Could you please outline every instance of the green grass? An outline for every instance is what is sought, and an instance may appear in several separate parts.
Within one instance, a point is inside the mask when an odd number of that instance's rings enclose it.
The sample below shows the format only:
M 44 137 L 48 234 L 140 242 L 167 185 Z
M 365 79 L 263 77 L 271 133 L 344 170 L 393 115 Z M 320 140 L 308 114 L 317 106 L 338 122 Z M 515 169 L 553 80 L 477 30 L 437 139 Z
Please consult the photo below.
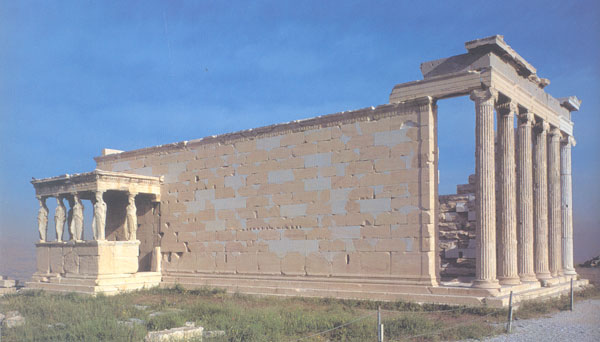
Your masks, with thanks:
M 142 341 L 147 332 L 179 327 L 190 321 L 209 330 L 226 330 L 226 336 L 210 339 L 215 342 L 230 341 L 291 341 L 340 326 L 357 319 L 357 322 L 301 341 L 376 341 L 376 308 L 381 306 L 386 340 L 432 341 L 471 338 L 477 339 L 500 332 L 497 323 L 505 321 L 507 311 L 485 308 L 454 307 L 442 305 L 421 305 L 404 302 L 385 302 L 306 298 L 286 298 L 260 297 L 226 293 L 222 290 L 205 288 L 189 291 L 178 285 L 169 289 L 153 289 L 122 294 L 110 297 L 99 295 L 95 297 L 73 294 L 62 295 L 31 291 L 0 297 L 0 312 L 17 310 L 27 319 L 24 326 L 2 330 L 2 341 Z M 565 298 L 548 301 L 522 304 L 516 316 L 523 318 L 565 309 Z M 598 296 L 597 290 L 577 294 L 583 299 Z M 132 318 L 144 320 L 143 324 L 122 324 Z M 449 312 L 431 312 L 440 310 L 454 310 Z

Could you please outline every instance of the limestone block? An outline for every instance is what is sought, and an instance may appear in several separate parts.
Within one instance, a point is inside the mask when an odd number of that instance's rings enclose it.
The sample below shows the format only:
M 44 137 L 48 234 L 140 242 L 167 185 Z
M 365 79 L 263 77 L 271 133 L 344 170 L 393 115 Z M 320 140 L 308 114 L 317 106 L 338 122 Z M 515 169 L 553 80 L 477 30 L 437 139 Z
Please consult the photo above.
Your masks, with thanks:
M 95 275 L 99 274 L 99 257 L 97 256 L 93 256 L 85 255 L 79 257 L 79 272 L 80 274 L 91 275 Z
M 281 216 L 288 217 L 295 217 L 302 216 L 306 215 L 307 205 L 305 202 L 304 204 L 282 205 L 280 207 L 280 212 Z
M 284 183 L 293 181 L 295 179 L 293 170 L 289 169 L 285 169 L 287 170 L 281 170 L 269 171 L 268 174 L 268 183 L 271 184 L 282 184 Z
M 360 155 L 359 160 L 366 160 L 370 161 L 386 159 L 390 156 L 390 148 L 385 146 L 368 146 L 360 149 L 359 154 Z
M 79 272 L 79 256 L 75 253 L 73 248 L 64 248 L 64 271 L 67 273 L 78 274 Z
M 310 276 L 327 276 L 331 275 L 331 263 L 324 257 L 322 253 L 310 253 L 306 258 L 306 274 Z
M 281 272 L 286 275 L 305 275 L 305 256 L 297 252 L 292 252 L 286 254 L 281 261 Z
M 382 252 L 401 252 L 406 251 L 405 239 L 400 238 L 393 238 L 389 239 L 382 239 L 378 240 L 375 246 L 375 251 Z
M 354 239 L 356 240 L 352 240 L 354 248 L 354 250 L 359 251 L 374 251 L 375 249 L 374 244 L 375 246 L 376 241 L 379 241 L 376 239 Z
M 236 240 L 236 231 L 231 230 L 227 230 L 225 231 L 220 231 L 216 232 L 216 240 L 219 241 L 232 241 Z
M 241 252 L 236 258 L 236 272 L 241 274 L 250 273 L 258 273 L 258 266 L 257 253 L 253 252 Z
M 104 258 L 101 259 L 102 263 L 99 266 L 99 270 L 101 274 L 116 273 L 130 274 L 138 272 L 138 267 L 139 263 L 137 257 L 118 257 L 114 257 L 113 270 L 111 273 L 111 268 L 110 261 L 106 260 L 105 262 Z
M 53 273 L 57 273 L 61 274 L 64 273 L 64 260 L 62 252 L 62 247 L 56 247 L 54 246 L 49 249 L 50 272 Z
M 329 140 L 321 141 L 317 142 L 317 151 L 320 153 L 327 152 L 340 151 L 344 149 L 345 148 L 344 144 L 341 140 L 337 139 L 331 139 L 333 140 Z
M 456 205 L 456 212 L 459 213 L 468 212 L 468 203 L 466 202 L 457 202 Z
M 3 277 L 0 277 L 0 288 L 11 288 L 16 286 L 17 282 L 16 280 L 12 279 L 3 279 Z M 2 321 L 2 316 L 0 316 L 0 324 Z
M 304 156 L 304 166 L 305 168 L 309 168 L 316 167 L 323 168 L 331 166 L 331 162 L 332 154 L 331 152 L 327 152 L 325 153 L 320 153 L 308 155 Z
M 356 252 L 352 252 L 348 253 L 337 253 L 333 254 L 332 267 L 332 276 L 341 275 L 356 274 L 360 274 L 361 270 L 360 263 L 360 254 Z
M 316 154 L 317 152 L 317 144 L 315 143 L 304 143 L 302 144 L 292 148 L 292 152 L 293 156 L 299 157 L 307 155 Z
M 307 191 L 331 190 L 331 178 L 317 178 L 315 179 L 308 179 L 304 180 L 304 190 Z
M 281 274 L 281 261 L 279 257 L 275 253 L 267 252 L 259 252 L 257 255 L 258 266 L 258 270 L 260 273 L 275 274 Z
M 306 239 L 309 240 L 322 240 L 331 239 L 331 233 L 330 229 L 324 228 L 314 228 L 312 229 L 306 230 Z M 327 226 L 326 224 L 323 225 Z
M 260 230 L 258 233 L 258 239 L 267 240 L 280 240 L 281 238 L 281 232 L 278 230 L 273 229 L 270 229 L 266 230 Z
M 241 241 L 252 241 L 257 240 L 257 233 L 253 231 L 236 231 L 236 240 Z
M 306 131 L 305 134 L 305 138 L 307 142 L 313 142 L 317 141 L 330 140 L 331 138 L 331 130 L 328 128 L 321 128 L 321 129 Z
M 39 245 L 35 247 L 37 248 L 36 249 L 37 272 L 41 274 L 46 274 L 50 272 L 50 256 L 49 247 L 43 246 L 39 246 Z
M 391 253 L 391 275 L 409 276 L 422 275 L 421 253 L 397 252 L 399 253 Z
M 351 137 L 351 138 L 346 144 L 346 148 L 349 149 L 354 149 L 368 146 L 372 146 L 374 140 L 373 135 L 368 134 L 370 135 L 362 135 Z
M 385 239 L 390 238 L 391 234 L 391 230 L 389 225 L 385 225 L 381 226 L 370 226 L 362 227 L 361 230 L 361 234 L 363 238 L 378 238 Z
M 306 231 L 303 229 L 285 229 L 283 233 L 283 237 L 284 239 L 295 240 L 305 240 L 306 238 Z
M 179 271 L 196 271 L 198 266 L 197 258 L 197 254 L 195 253 L 183 253 L 178 262 L 177 269 Z
M 238 253 L 233 253 L 217 252 L 215 255 L 215 271 L 218 273 L 236 273 L 236 260 Z
M 194 267 L 195 270 L 199 272 L 215 272 L 216 262 L 214 253 L 204 252 L 201 253 L 194 253 L 196 256 L 196 263 Z
M 368 275 L 370 274 L 375 275 L 390 275 L 390 252 L 359 252 L 361 274 Z
M 268 154 L 268 158 L 271 160 L 278 160 L 285 159 L 291 157 L 292 151 L 290 148 L 284 147 L 281 147 L 270 150 Z
M 296 133 L 290 133 L 283 136 L 280 141 L 281 146 L 288 146 L 293 145 L 291 146 L 299 145 L 305 142 L 305 137 L 304 132 L 300 132 Z
M 181 341 L 189 341 L 187 340 L 201 341 L 202 339 L 204 327 L 196 327 L 192 324 L 189 326 L 175 328 L 159 331 L 153 331 L 149 332 L 144 339 L 144 342 L 158 342 Z

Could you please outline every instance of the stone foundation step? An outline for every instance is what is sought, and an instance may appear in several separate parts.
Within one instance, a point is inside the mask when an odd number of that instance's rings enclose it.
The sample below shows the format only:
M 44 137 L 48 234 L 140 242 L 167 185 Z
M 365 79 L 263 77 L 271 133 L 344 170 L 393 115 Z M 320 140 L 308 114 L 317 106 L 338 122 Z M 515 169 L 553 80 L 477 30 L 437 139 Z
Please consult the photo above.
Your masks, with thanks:
M 163 276 L 163 282 L 195 284 L 199 286 L 220 286 L 220 284 L 234 283 L 241 286 L 273 286 L 273 283 L 283 287 L 298 288 L 307 287 L 326 290 L 333 289 L 339 289 L 360 291 L 364 292 L 373 291 L 430 294 L 429 286 L 421 285 L 415 285 L 395 284 L 387 282 L 382 283 L 372 282 L 365 282 L 364 280 L 354 279 L 332 280 L 325 278 L 320 279 L 310 278 L 299 279 L 295 278 L 263 277 L 257 278 L 238 276 L 223 276 L 192 274 L 194 275 L 182 274 L 173 274 Z
M 330 297 L 344 299 L 351 299 L 364 300 L 366 296 L 369 300 L 394 301 L 400 300 L 421 303 L 431 303 L 453 305 L 472 305 L 477 306 L 483 304 L 484 297 L 477 297 L 473 296 L 469 297 L 464 296 L 423 294 L 373 291 L 368 292 L 336 289 L 298 288 L 287 287 L 263 286 L 233 285 L 230 283 L 225 283 L 214 286 L 225 289 L 229 293 L 242 293 L 250 295 L 293 297 L 299 296 L 304 297 L 316 297 L 321 298 Z M 189 289 L 197 288 L 203 285 L 197 282 L 191 283 L 164 279 L 160 287 L 168 287 L 177 284 Z

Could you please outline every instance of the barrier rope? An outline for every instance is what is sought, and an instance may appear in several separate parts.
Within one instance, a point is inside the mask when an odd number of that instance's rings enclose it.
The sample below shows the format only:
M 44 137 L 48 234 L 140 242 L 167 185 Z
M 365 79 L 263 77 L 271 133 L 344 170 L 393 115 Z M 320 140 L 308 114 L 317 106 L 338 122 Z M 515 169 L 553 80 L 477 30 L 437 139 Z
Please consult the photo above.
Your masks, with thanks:
M 389 342 L 400 342 L 414 339 L 414 338 L 427 336 L 432 335 L 436 335 L 441 333 L 445 331 L 451 330 L 461 326 L 466 326 L 470 324 L 473 324 L 473 322 L 468 322 L 464 323 L 460 323 L 453 326 L 448 327 L 435 331 L 416 335 L 405 337 L 399 340 L 389 340 Z M 485 318 L 495 313 L 491 312 L 486 315 L 480 317 Z
M 339 329 L 357 322 L 366 318 L 377 314 L 377 311 L 376 311 L 359 317 L 351 321 L 332 328 L 293 340 L 288 341 L 291 342 L 295 342 L 304 340 L 313 337 L 317 336 Z M 403 311 L 387 310 L 383 309 L 379 310 L 383 312 L 402 314 L 407 313 L 443 313 L 447 312 L 460 311 L 468 308 L 462 307 L 460 308 L 448 309 L 444 310 L 428 311 L 413 311 L 409 310 Z M 408 340 L 419 337 L 430 335 L 435 335 L 443 332 L 449 330 L 453 329 L 460 326 L 471 324 L 472 322 L 459 324 L 436 331 L 412 336 L 406 337 L 402 340 L 390 340 L 390 342 L 399 342 L 404 340 Z M 487 317 L 491 315 L 496 314 L 496 312 L 491 312 L 481 317 Z
M 377 312 L 374 312 L 367 314 L 360 317 L 351 321 L 335 327 L 319 332 L 303 337 L 294 340 L 288 341 L 291 342 L 295 342 L 307 339 L 311 337 L 312 337 L 324 334 L 344 327 L 357 322 L 366 318 L 377 314 Z

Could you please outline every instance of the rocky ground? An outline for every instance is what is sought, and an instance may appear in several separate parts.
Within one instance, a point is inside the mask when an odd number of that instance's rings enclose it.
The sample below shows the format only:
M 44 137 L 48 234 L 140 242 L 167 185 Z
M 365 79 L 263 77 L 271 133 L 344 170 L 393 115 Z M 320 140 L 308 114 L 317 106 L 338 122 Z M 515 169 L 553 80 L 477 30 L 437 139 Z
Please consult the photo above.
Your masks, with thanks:
M 556 341 L 564 341 L 593 342 L 600 341 L 600 299 L 594 299 L 577 302 L 573 312 L 567 311 L 563 311 L 555 314 L 550 317 L 515 321 L 513 324 L 513 330 L 511 334 L 506 334 L 483 340 L 487 342 L 503 342 Z

